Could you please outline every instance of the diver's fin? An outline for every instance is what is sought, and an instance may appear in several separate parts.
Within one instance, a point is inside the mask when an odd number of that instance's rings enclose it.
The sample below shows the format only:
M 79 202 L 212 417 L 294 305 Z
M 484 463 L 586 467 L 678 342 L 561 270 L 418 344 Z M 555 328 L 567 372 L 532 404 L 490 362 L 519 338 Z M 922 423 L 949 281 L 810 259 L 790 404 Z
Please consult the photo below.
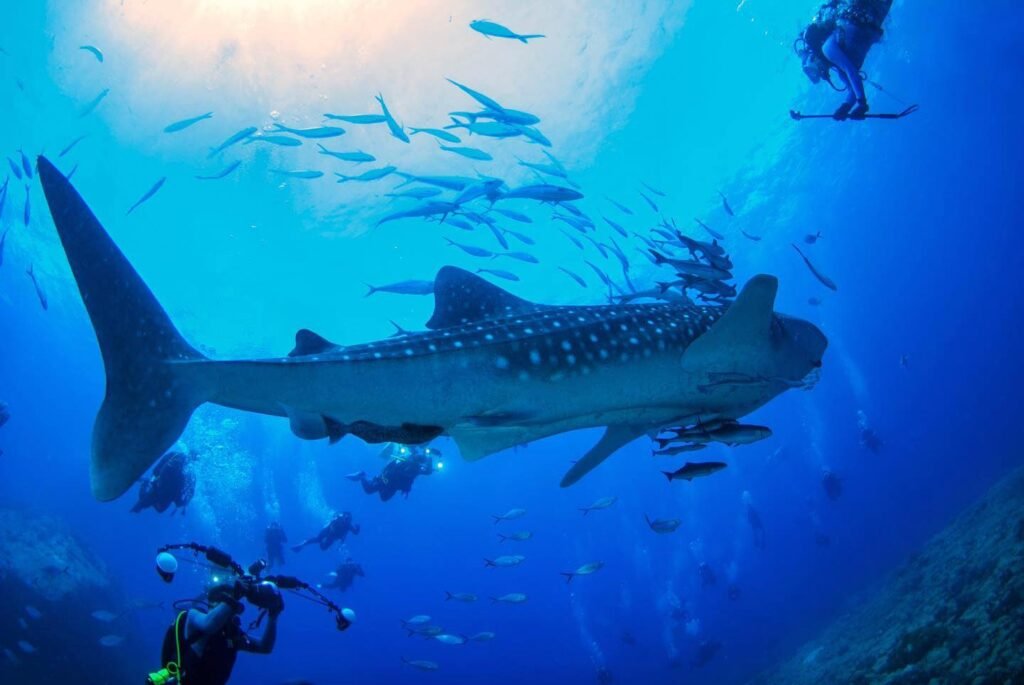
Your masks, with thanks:
M 898 113 L 870 113 L 857 117 L 849 117 L 838 121 L 855 121 L 867 119 L 877 119 L 890 120 L 901 119 L 914 113 L 920 108 L 915 104 Z M 792 119 L 799 121 L 805 119 L 831 119 L 836 120 L 834 114 L 804 114 L 794 110 L 790 110 L 790 115 Z
M 39 175 L 50 211 L 99 343 L 106 374 L 106 394 L 94 424 L 90 473 L 93 495 L 100 500 L 111 500 L 123 494 L 179 437 L 195 408 L 207 400 L 209 391 L 180 374 L 175 363 L 205 359 L 183 339 L 157 301 L 74 188 L 49 160 L 41 156 L 38 161 Z
M 575 463 L 564 476 L 560 483 L 561 488 L 571 486 L 613 454 L 617 450 L 641 436 L 646 432 L 646 428 L 633 426 L 609 426 L 602 437 L 587 454 Z

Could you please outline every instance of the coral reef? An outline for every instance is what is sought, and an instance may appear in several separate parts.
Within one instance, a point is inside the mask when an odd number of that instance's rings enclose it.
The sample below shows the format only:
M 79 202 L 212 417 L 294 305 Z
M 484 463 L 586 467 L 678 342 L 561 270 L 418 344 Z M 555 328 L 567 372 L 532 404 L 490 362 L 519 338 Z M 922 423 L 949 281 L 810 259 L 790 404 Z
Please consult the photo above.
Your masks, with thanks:
M 752 685 L 825 683 L 859 685 L 1024 684 L 1024 470 L 1018 470 L 998 484 L 979 502 L 968 509 L 888 578 L 874 597 L 826 629 L 820 637 L 803 646 L 792 659 L 765 672 L 752 681 Z

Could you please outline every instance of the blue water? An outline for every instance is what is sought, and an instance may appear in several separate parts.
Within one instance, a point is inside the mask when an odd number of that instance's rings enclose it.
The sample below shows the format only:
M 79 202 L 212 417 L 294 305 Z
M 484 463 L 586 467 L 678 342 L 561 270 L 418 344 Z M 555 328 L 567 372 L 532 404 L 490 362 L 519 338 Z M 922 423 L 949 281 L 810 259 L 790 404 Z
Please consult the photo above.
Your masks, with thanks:
M 522 297 L 546 303 L 601 304 L 601 288 L 579 289 L 557 266 L 596 280 L 545 208 L 530 210 L 535 223 L 506 226 L 533 235 L 540 264 L 482 263 L 445 244 L 443 237 L 496 249 L 492 236 L 415 220 L 373 225 L 397 204 L 383 196 L 397 181 L 334 185 L 333 171 L 367 170 L 317 155 L 314 140 L 297 149 L 241 144 L 211 159 L 208 150 L 245 126 L 318 126 L 321 112 L 371 113 L 378 91 L 405 125 L 439 126 L 473 102 L 443 80 L 452 77 L 542 119 L 541 128 L 586 196 L 580 206 L 644 231 L 659 220 L 638 194 L 641 180 L 668 193 L 659 209 L 689 231 L 695 215 L 725 234 L 739 284 L 758 272 L 779 276 L 778 310 L 816 322 L 830 339 L 819 384 L 810 392 L 788 391 L 749 418 L 774 430 L 773 438 L 745 448 L 711 447 L 705 454 L 730 466 L 706 481 L 667 484 L 644 439 L 630 445 L 570 490 L 557 488 L 562 474 L 599 436 L 592 430 L 555 437 L 469 464 L 443 437 L 444 470 L 418 481 L 408 501 L 368 498 L 343 474 L 382 467 L 377 448 L 350 437 L 335 446 L 293 438 L 285 421 L 206 406 L 195 415 L 182 441 L 196 454 L 197 493 L 185 516 L 128 513 L 135 494 L 98 504 L 89 491 L 88 458 L 92 420 L 103 394 L 103 370 L 94 337 L 36 179 L 29 183 L 31 220 L 24 226 L 24 182 L 12 177 L 0 222 L 8 233 L 0 277 L 0 393 L 12 416 L 0 432 L 0 506 L 44 512 L 64 519 L 105 564 L 126 598 L 166 603 L 198 593 L 204 578 L 189 570 L 168 587 L 152 571 L 153 553 L 163 543 L 192 540 L 224 547 L 243 562 L 260 555 L 265 524 L 280 519 L 293 542 L 316 532 L 334 510 L 350 510 L 363 529 L 345 548 L 368 572 L 338 601 L 357 610 L 358 624 L 342 635 L 319 608 L 289 596 L 272 656 L 242 655 L 232 682 L 277 683 L 300 677 L 316 683 L 410 682 L 587 683 L 604 667 L 621 683 L 737 683 L 788 654 L 1012 467 L 1021 463 L 1018 432 L 1022 293 L 1020 81 L 1024 12 L 1012 1 L 897 3 L 864 68 L 885 92 L 868 87 L 874 111 L 897 111 L 918 102 L 921 111 L 902 121 L 791 121 L 787 110 L 831 112 L 841 95 L 807 83 L 789 46 L 816 6 L 805 1 L 594 3 L 326 3 L 120 3 L 95 1 L 20 3 L 5 9 L 0 29 L 1 155 L 55 155 L 75 138 L 88 135 L 58 163 L 79 189 L 188 340 L 216 358 L 281 355 L 304 326 L 343 344 L 389 336 L 392 321 L 415 330 L 430 316 L 430 298 L 365 293 L 365 284 L 430 278 L 442 264 L 515 270 L 520 283 L 497 282 Z M 437 174 L 489 173 L 519 184 L 533 181 L 515 158 L 543 161 L 537 146 L 518 141 L 484 141 L 495 162 L 472 162 L 441 151 L 422 133 L 405 146 L 382 129 L 344 125 L 349 133 L 323 142 L 332 149 L 362 149 L 401 169 Z M 171 609 L 136 611 L 119 626 L 155 665 Z M 399 620 L 423 613 L 457 634 L 494 630 L 492 642 L 454 646 L 405 636 Z M 289 557 L 285 572 L 322 582 L 345 552 L 310 549 Z M 482 16 L 547 37 L 528 43 L 484 39 L 466 26 Z M 798 243 L 839 286 L 834 294 L 815 281 L 790 244 Z M 755 549 L 745 515 L 745 496 L 766 524 L 766 549 Z M 518 569 L 485 569 L 482 559 L 517 550 L 527 558 Z M 844 478 L 844 496 L 831 503 L 819 484 L 825 467 Z M 877 455 L 860 445 L 858 411 L 886 444 Z M 644 525 L 643 514 L 684 521 L 675 534 L 656 536 Z M 701 640 L 721 641 L 721 650 L 706 667 L 689 665 Z M 606 568 L 566 585 L 559 573 L 596 559 Z M 161 133 L 173 121 L 213 110 L 214 117 L 177 134 Z M 635 282 L 651 282 L 654 268 L 629 244 Z M 486 596 L 525 591 L 525 606 L 491 605 Z M 320 169 L 324 179 L 286 179 L 273 169 Z M 497 531 L 533 530 L 529 542 L 498 544 Z M 516 506 L 529 510 L 522 520 L 495 525 L 490 517 Z M 221 181 L 195 181 L 236 159 L 242 166 Z M 44 312 L 24 271 L 31 265 L 49 301 Z M 583 517 L 577 509 L 614 494 L 615 506 Z M 125 211 L 162 176 L 165 186 L 129 216 Z M 434 675 L 402 666 L 402 658 L 436 661 Z M 445 591 L 477 593 L 477 604 L 445 603 Z M 719 581 L 703 589 L 696 568 L 705 561 Z M 631 206 L 635 217 L 617 215 L 605 195 Z M 84 117 L 80 110 L 107 87 L 110 95 Z M 617 274 L 617 265 L 588 248 L 587 257 Z M 671 614 L 673 605 L 686 608 L 690 631 Z M 717 192 L 726 194 L 737 216 L 724 214 Z M 821 231 L 821 241 L 805 247 L 802 236 Z M 103 49 L 102 64 L 79 45 Z

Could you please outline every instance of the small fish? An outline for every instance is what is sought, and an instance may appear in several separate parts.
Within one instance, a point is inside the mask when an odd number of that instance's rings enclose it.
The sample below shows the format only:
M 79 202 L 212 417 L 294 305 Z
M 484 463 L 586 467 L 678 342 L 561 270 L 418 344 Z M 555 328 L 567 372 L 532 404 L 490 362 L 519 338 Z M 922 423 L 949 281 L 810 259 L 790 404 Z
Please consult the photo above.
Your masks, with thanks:
M 838 290 L 837 286 L 832 280 L 817 269 L 814 265 L 795 244 L 792 244 L 793 248 L 797 251 L 813 275 L 824 285 L 828 288 L 834 291 Z
M 0 267 L 3 263 L 3 254 L 5 242 L 10 229 L 8 227 L 3 233 L 0 237 Z
M 493 257 L 496 255 L 490 251 L 483 248 L 456 242 L 446 238 L 448 244 L 457 247 L 471 256 L 483 258 Z
M 454 226 L 462 230 L 470 232 L 474 230 L 474 226 L 467 221 L 454 217 L 448 217 L 443 220 L 445 224 Z
M 498 253 L 491 256 L 498 257 L 508 257 L 520 261 L 533 264 L 538 264 L 539 260 L 534 256 L 528 253 L 519 251 L 506 251 L 508 252 Z
M 704 450 L 708 445 L 704 443 L 689 443 L 676 445 L 653 452 L 653 456 L 660 457 L 672 457 L 683 453 Z
M 502 105 L 493 99 L 486 95 L 454 80 L 448 77 L 447 80 L 486 108 L 488 110 L 495 112 L 501 112 L 505 110 Z
M 501 229 L 505 234 L 514 238 L 525 245 L 532 246 L 536 244 L 535 240 L 529 236 L 519 232 L 509 229 Z
M 488 227 L 501 247 L 505 250 L 510 250 L 510 245 L 500 228 L 492 224 L 488 224 Z M 514 279 L 507 279 L 510 280 L 518 280 L 518 276 Z M 498 277 L 504 277 L 503 275 Z
M 104 63 L 104 56 L 101 50 L 94 46 L 90 45 L 83 45 L 78 48 L 81 50 L 86 51 L 93 55 L 100 63 Z
M 628 238 L 628 233 L 625 228 L 616 222 L 602 216 L 605 222 L 620 234 L 624 238 Z
M 735 217 L 735 214 L 727 199 L 725 195 L 719 191 L 718 193 L 721 199 L 723 208 L 726 213 L 731 217 Z
M 274 145 L 281 147 L 298 147 L 302 145 L 302 141 L 298 139 L 289 136 L 266 134 L 261 133 L 252 137 L 245 141 L 244 145 L 249 145 L 255 143 L 264 143 Z
M 630 215 L 634 214 L 633 210 L 611 198 L 606 196 L 606 199 L 618 209 L 625 214 Z
M 578 249 L 583 250 L 584 246 L 581 241 L 571 234 L 564 230 L 561 230 L 562 234 L 566 236 Z
M 72 141 L 64 148 L 59 152 L 58 157 L 62 157 L 69 153 L 76 145 L 88 136 L 88 134 L 83 134 Z
M 520 604 L 525 603 L 528 599 L 527 595 L 523 593 L 509 593 L 499 597 L 491 597 L 492 603 L 499 603 Z
M 38 620 L 42 617 L 42 613 L 35 607 L 31 605 L 26 605 L 24 608 L 26 614 L 33 620 Z
M 495 524 L 504 521 L 514 520 L 525 516 L 527 512 L 525 509 L 517 508 L 509 509 L 506 513 L 499 515 L 491 515 L 495 520 Z
M 200 115 L 180 120 L 170 124 L 163 129 L 163 133 L 172 133 L 180 131 L 190 127 L 199 122 L 213 117 L 213 112 L 211 111 Z
M 2 651 L 5 656 L 12 664 L 16 665 L 20 664 L 20 661 L 15 653 L 10 649 L 5 647 Z
M 28 158 L 25 154 L 23 150 L 19 149 L 19 151 L 21 158 L 22 167 L 24 171 L 26 178 L 31 179 L 33 178 L 32 166 Z
M 387 193 L 384 196 L 389 197 L 413 199 L 425 199 L 435 197 L 444 191 L 436 187 L 418 187 L 399 192 Z
M 303 138 L 312 139 L 320 139 L 336 137 L 345 134 L 344 129 L 337 127 L 326 126 L 303 129 L 291 128 L 275 122 L 273 125 L 275 131 L 279 131 L 289 133 Z
M 238 143 L 254 135 L 259 130 L 254 125 L 243 129 L 230 136 L 220 145 L 212 149 L 207 157 L 211 157 L 221 152 L 229 147 Z
M 450 214 L 458 208 L 456 204 L 438 201 L 433 201 L 417 207 L 392 213 L 385 216 L 378 220 L 376 225 L 379 226 L 388 222 L 406 218 L 414 218 L 431 217 L 440 215 L 442 220 L 446 220 Z M 469 230 L 473 230 L 470 225 Z M 454 223 L 454 219 L 450 220 Z
M 804 238 L 804 242 L 809 245 L 813 245 L 819 240 L 821 236 L 821 232 L 820 231 L 814 234 L 807 234 Z
M 432 637 L 439 642 L 450 645 L 462 645 L 466 643 L 467 639 L 465 636 L 443 633 Z
M 418 635 L 425 638 L 432 638 L 445 632 L 443 627 L 435 625 L 426 625 L 414 629 L 410 629 L 410 635 Z
M 610 496 L 608 497 L 600 498 L 591 505 L 578 509 L 583 512 L 584 517 L 591 512 L 610 508 L 612 506 L 617 502 L 617 496 Z
M 695 218 L 695 222 L 700 226 L 714 238 L 717 240 L 723 240 L 725 239 L 724 235 L 716 231 L 698 219 Z
M 26 272 L 32 283 L 41 306 L 44 311 L 48 310 L 48 300 L 37 279 L 34 273 L 34 266 L 30 264 Z
M 134 210 L 152 197 L 159 191 L 166 181 L 166 177 L 162 177 L 135 203 L 127 210 L 126 214 L 131 214 Z
M 677 519 L 650 519 L 645 513 L 644 519 L 651 530 L 659 534 L 669 534 L 675 532 L 681 524 L 681 520 Z
M 380 104 L 385 121 L 393 137 L 410 144 L 410 140 L 407 134 L 405 134 L 403 127 L 397 123 L 389 111 L 386 105 L 382 94 L 378 94 L 375 99 Z
M 30 643 L 24 640 L 19 640 L 17 643 L 18 648 L 23 652 L 27 654 L 31 654 L 37 651 L 35 647 Z
M 363 163 L 377 161 L 374 156 L 361 151 L 343 152 L 329 150 L 321 144 L 318 144 L 320 154 L 331 156 L 344 161 L 356 163 Z
M 80 110 L 79 115 L 80 118 L 85 117 L 98 107 L 101 102 L 106 98 L 111 89 L 107 88 L 102 90 L 95 98 L 88 103 Z
M 412 183 L 420 183 L 439 187 L 455 191 L 462 191 L 467 187 L 477 183 L 478 179 L 469 177 L 457 176 L 418 176 L 402 172 L 396 172 L 396 175 L 400 176 L 406 179 L 399 187 Z
M 667 197 L 666 193 L 653 187 L 645 182 L 641 181 L 641 185 L 642 185 L 646 188 L 652 193 L 661 197 Z
M 563 267 L 560 266 L 557 268 L 570 277 L 579 285 L 583 288 L 587 288 L 588 286 L 585 280 L 581 277 L 575 273 Z
M 500 24 L 483 19 L 473 21 L 468 25 L 471 29 L 483 35 L 488 38 L 494 37 L 518 40 L 525 44 L 531 39 L 544 38 L 544 34 L 519 34 Z
M 510 568 L 520 565 L 526 558 L 522 555 L 503 555 L 492 560 L 484 558 L 485 567 L 492 568 Z
M 520 278 L 515 274 L 507 271 L 491 269 L 477 269 L 476 273 L 486 273 L 496 277 L 515 282 L 520 281 Z
M 434 282 L 425 280 L 409 280 L 380 286 L 374 286 L 367 283 L 368 291 L 365 296 L 367 297 L 379 292 L 408 295 L 429 295 L 434 293 Z
M 375 114 L 345 115 L 326 113 L 323 116 L 328 119 L 342 121 L 352 124 L 359 125 L 366 125 L 384 123 L 387 121 L 385 115 Z
M 430 128 L 410 128 L 410 133 L 413 135 L 420 133 L 424 133 L 444 141 L 454 143 L 460 143 L 461 139 L 453 134 L 442 129 Z
M 241 165 L 241 161 L 236 160 L 219 172 L 212 175 L 198 175 L 194 177 L 199 180 L 215 180 L 223 178 L 230 174 Z
M 23 177 L 23 172 L 19 164 L 18 164 L 13 160 L 8 157 L 7 160 L 11 169 L 15 176 L 17 180 L 21 180 Z
M 494 211 L 508 218 L 521 223 L 532 223 L 533 221 L 530 217 L 522 213 L 512 210 L 496 208 Z
M 641 191 L 639 191 L 640 196 L 643 198 L 654 212 L 658 212 L 660 211 L 657 205 L 651 198 Z
M 473 147 L 462 147 L 441 145 L 440 149 L 471 159 L 481 161 L 489 161 L 493 160 L 493 156 L 486 152 Z
M 317 170 L 270 170 L 275 174 L 292 178 L 307 180 L 320 178 L 325 174 L 321 171 Z
M 495 121 L 463 123 L 453 119 L 453 124 L 445 127 L 445 129 L 464 129 L 471 135 L 480 135 L 485 137 L 500 138 L 511 138 L 524 135 L 520 127 Z
M 403 657 L 400 662 L 422 671 L 435 671 L 439 670 L 439 666 L 436 662 L 425 660 L 410 660 Z
M 533 537 L 533 533 L 529 531 L 520 531 L 504 535 L 499 533 L 498 536 L 501 543 L 507 540 L 518 541 L 527 541 Z
M 371 169 L 357 176 L 351 176 L 338 173 L 334 174 L 339 178 L 338 183 L 342 183 L 351 181 L 366 182 L 378 180 L 383 178 L 397 171 L 397 168 L 393 166 L 386 166 L 373 169 Z
M 676 480 L 684 480 L 691 481 L 697 478 L 707 477 L 725 468 L 727 464 L 720 462 L 687 462 L 684 466 L 673 472 L 663 471 L 664 474 L 670 482 Z
M 101 637 L 98 641 L 101 646 L 108 647 L 115 647 L 119 645 L 124 641 L 124 637 L 119 635 L 110 634 Z
M 563 572 L 560 574 L 566 577 L 566 582 L 570 583 L 574 577 L 588 575 L 592 574 L 600 570 L 604 567 L 604 563 L 599 561 L 585 564 L 581 566 L 573 572 Z
M 26 185 L 25 192 L 25 199 L 23 209 L 23 222 L 26 227 L 30 224 L 31 218 L 31 204 L 30 187 Z
M 473 635 L 468 638 L 470 641 L 479 642 L 483 642 L 493 640 L 496 636 L 494 632 L 487 631 L 483 631 Z
M 763 237 L 753 235 L 741 229 L 742 235 L 751 240 L 757 242 L 761 241 Z
M 534 127 L 524 126 L 521 125 L 512 127 L 518 130 L 520 134 L 528 138 L 535 143 L 539 144 L 546 147 L 551 147 L 552 143 L 540 130 Z
M 819 306 L 824 302 L 820 298 L 814 297 L 810 297 L 807 301 L 809 305 L 814 306 Z
M 92 612 L 91 615 L 95 620 L 102 622 L 110 622 L 114 621 L 117 617 L 115 614 L 109 611 L 100 609 Z
M 431 617 L 428 615 L 417 615 L 407 620 L 402 621 L 403 626 L 407 627 L 412 626 L 420 626 L 428 624 L 431 620 Z
M 446 592 L 446 601 L 454 600 L 465 603 L 472 603 L 478 601 L 478 596 L 470 593 L 458 593 Z

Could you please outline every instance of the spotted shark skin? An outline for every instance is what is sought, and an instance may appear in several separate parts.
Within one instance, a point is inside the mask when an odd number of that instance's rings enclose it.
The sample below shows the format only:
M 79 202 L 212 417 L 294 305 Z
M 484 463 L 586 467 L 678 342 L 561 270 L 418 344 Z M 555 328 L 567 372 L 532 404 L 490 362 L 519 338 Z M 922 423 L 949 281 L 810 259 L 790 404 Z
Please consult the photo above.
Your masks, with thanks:
M 94 426 L 91 474 L 94 495 L 102 501 L 119 497 L 180 435 L 196 407 L 207 402 L 250 412 L 287 417 L 294 433 L 301 438 L 335 440 L 350 433 L 369 441 L 421 442 L 443 434 L 454 438 L 464 458 L 474 460 L 523 443 L 579 428 L 606 427 L 604 437 L 569 470 L 561 484 L 569 486 L 626 443 L 665 426 L 686 420 L 742 417 L 820 367 L 827 340 L 812 324 L 773 313 L 776 280 L 769 276 L 753 277 L 730 308 L 664 304 L 628 304 L 593 306 L 552 306 L 525 301 L 473 274 L 454 267 L 442 267 L 435 280 L 435 310 L 424 332 L 344 347 L 304 329 L 296 334 L 296 347 L 288 356 L 253 360 L 209 360 L 182 339 L 162 308 L 70 183 L 44 157 L 39 160 L 40 176 L 53 219 L 98 338 L 107 376 L 107 392 Z M 739 373 L 765 382 L 709 385 L 709 379 Z

